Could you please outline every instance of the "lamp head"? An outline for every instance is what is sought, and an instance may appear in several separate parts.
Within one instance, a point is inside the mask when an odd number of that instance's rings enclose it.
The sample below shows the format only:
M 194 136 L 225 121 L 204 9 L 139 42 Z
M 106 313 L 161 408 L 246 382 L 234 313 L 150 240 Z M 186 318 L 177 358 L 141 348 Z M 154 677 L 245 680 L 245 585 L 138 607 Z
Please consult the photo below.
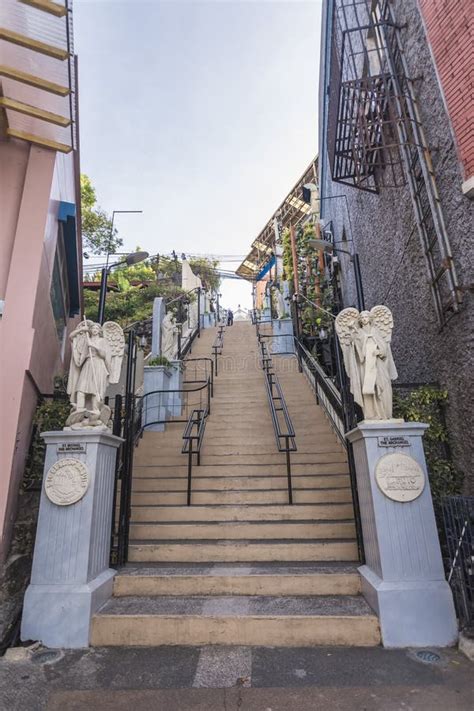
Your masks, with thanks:
M 143 261 L 149 257 L 149 253 L 145 251 L 137 251 L 129 254 L 124 260 L 128 266 L 139 263 Z
M 308 240 L 308 244 L 315 249 L 323 251 L 327 253 L 332 253 L 334 250 L 333 245 L 325 240 L 315 239 Z

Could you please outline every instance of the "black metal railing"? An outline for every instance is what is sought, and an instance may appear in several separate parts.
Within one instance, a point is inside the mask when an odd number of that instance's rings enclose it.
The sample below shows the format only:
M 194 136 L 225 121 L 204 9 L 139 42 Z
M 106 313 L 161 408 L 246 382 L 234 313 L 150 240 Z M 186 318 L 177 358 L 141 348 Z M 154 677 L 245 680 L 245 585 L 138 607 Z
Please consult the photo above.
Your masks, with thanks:
M 138 344 L 135 332 L 132 327 L 128 332 L 127 339 L 127 359 L 125 397 L 117 395 L 114 401 L 108 404 L 112 406 L 113 420 L 113 434 L 124 439 L 117 453 L 111 535 L 111 551 L 110 555 L 111 565 L 122 565 L 127 561 L 129 534 L 129 524 L 131 508 L 131 492 L 133 461 L 134 450 L 139 436 L 139 426 L 141 419 L 141 410 L 137 406 L 135 394 L 136 370 Z
M 224 341 L 225 325 L 221 323 L 218 327 L 218 332 L 212 346 L 212 350 L 214 361 L 214 370 L 216 377 L 218 374 L 218 356 L 222 355 L 223 351 Z
M 441 533 L 441 539 L 447 579 L 451 587 L 461 629 L 474 631 L 474 497 L 452 496 L 443 499 L 441 503 L 442 528 Z
M 264 371 L 267 395 L 278 451 L 285 453 L 286 461 L 288 494 L 289 504 L 293 504 L 293 497 L 290 453 L 297 451 L 294 427 L 291 420 L 280 384 L 276 374 L 273 369 L 272 359 L 266 342 L 262 336 L 259 340 L 262 370 Z
M 278 355 L 297 357 L 299 370 L 305 374 L 311 386 L 315 396 L 316 404 L 321 406 L 326 414 L 334 431 L 347 453 L 350 481 L 359 558 L 362 563 L 365 559 L 356 474 L 352 445 L 345 437 L 346 433 L 355 427 L 357 423 L 357 418 L 352 397 L 350 394 L 347 380 L 340 361 L 339 364 L 339 382 L 343 382 L 343 388 L 338 388 L 334 378 L 327 375 L 321 366 L 297 337 L 290 334 L 260 333 L 258 335 L 259 341 L 267 344 L 271 340 L 283 338 L 288 340 L 283 343 L 291 342 L 293 347 L 284 352 L 279 349 Z
M 177 423 L 187 423 L 193 409 L 205 409 L 209 415 L 211 411 L 212 381 L 209 375 L 205 382 L 201 380 L 194 381 L 190 380 L 183 382 L 182 388 L 168 389 L 157 389 L 135 398 L 141 405 L 141 422 L 138 435 L 140 438 L 146 429 L 156 425 L 163 425 Z
M 193 456 L 197 458 L 197 465 L 199 466 L 201 462 L 201 454 L 200 454 L 202 442 L 204 436 L 207 418 L 210 411 L 203 409 L 194 409 L 190 414 L 183 435 L 183 441 L 182 453 L 188 454 L 187 489 L 187 505 L 191 506 Z
M 199 357 L 197 358 L 188 358 L 183 362 L 184 374 L 184 382 L 207 382 L 208 378 L 210 379 L 211 398 L 214 394 L 214 374 L 215 376 L 214 360 L 210 357 Z
M 134 329 L 129 329 L 127 336 L 127 363 L 125 397 L 119 394 L 109 403 L 112 409 L 113 425 L 113 434 L 124 439 L 117 453 L 113 514 L 111 530 L 111 549 L 110 560 L 112 566 L 125 565 L 128 557 L 129 530 L 131 511 L 133 460 L 134 451 L 146 427 L 155 424 L 166 424 L 172 412 L 172 422 L 187 423 L 191 412 L 195 409 L 204 409 L 208 415 L 211 410 L 211 398 L 213 394 L 214 380 L 213 362 L 211 358 L 198 358 L 185 360 L 182 387 L 177 389 L 159 390 L 141 396 L 136 394 L 136 380 L 138 341 Z M 152 395 L 158 396 L 160 411 L 165 417 L 157 417 L 153 422 L 146 414 Z M 191 373 L 193 379 L 185 379 Z

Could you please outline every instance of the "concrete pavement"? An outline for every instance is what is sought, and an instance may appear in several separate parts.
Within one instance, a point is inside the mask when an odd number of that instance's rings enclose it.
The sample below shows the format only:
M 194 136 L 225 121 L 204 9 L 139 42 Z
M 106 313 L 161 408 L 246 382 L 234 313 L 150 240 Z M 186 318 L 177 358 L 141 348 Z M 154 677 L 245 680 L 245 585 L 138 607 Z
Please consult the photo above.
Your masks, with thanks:
M 57 653 L 58 657 L 41 654 L 41 650 L 19 661 L 0 658 L 0 711 L 122 711 L 263 711 L 340 711 L 435 711 L 448 708 L 457 711 L 470 711 L 474 706 L 474 669 L 472 663 L 457 650 L 430 650 L 440 657 L 432 663 L 421 661 L 414 650 L 386 650 L 378 648 L 317 647 L 313 648 L 185 647 L 131 648 L 100 648 Z

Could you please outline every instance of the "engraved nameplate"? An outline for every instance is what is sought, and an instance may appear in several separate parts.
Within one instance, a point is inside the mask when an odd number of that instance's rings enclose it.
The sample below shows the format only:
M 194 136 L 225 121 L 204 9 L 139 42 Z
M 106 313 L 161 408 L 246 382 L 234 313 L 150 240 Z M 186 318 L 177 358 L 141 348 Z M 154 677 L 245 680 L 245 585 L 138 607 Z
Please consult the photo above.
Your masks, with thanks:
M 87 445 L 79 443 L 62 443 L 57 445 L 57 450 L 56 448 L 57 453 L 81 454 L 85 454 L 87 450 Z
M 410 441 L 406 437 L 400 436 L 384 436 L 382 437 L 378 437 L 378 445 L 382 447 L 405 447 L 410 446 Z
M 400 453 L 390 453 L 383 456 L 378 462 L 375 469 L 375 477 L 378 485 L 383 494 L 390 499 L 399 502 L 409 502 L 414 500 L 420 496 L 425 486 L 425 478 L 424 471 L 416 460 L 412 457 L 408 455 Z
M 62 458 L 52 465 L 45 478 L 45 493 L 51 502 L 60 506 L 67 506 L 76 503 L 83 498 L 87 490 L 89 483 L 89 473 L 87 468 L 84 463 L 79 460 L 72 458 Z

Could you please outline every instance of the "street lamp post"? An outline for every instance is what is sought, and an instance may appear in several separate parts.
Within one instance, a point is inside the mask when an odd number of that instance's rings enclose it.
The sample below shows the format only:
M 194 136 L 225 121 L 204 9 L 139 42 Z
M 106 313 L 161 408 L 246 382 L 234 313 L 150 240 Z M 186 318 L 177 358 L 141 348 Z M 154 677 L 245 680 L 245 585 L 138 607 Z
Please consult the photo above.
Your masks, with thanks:
M 106 257 L 106 267 L 108 267 L 108 263 L 110 254 L 110 247 L 113 235 L 115 215 L 118 214 L 140 214 L 144 212 L 141 210 L 113 210 L 112 215 L 111 225 Z
M 104 321 L 105 307 L 107 287 L 108 276 L 111 270 L 114 268 L 125 264 L 129 266 L 140 262 L 148 258 L 149 253 L 145 251 L 138 251 L 129 254 L 124 260 L 109 266 L 102 268 L 101 275 L 101 285 L 100 289 L 98 313 L 97 321 L 102 325 Z

